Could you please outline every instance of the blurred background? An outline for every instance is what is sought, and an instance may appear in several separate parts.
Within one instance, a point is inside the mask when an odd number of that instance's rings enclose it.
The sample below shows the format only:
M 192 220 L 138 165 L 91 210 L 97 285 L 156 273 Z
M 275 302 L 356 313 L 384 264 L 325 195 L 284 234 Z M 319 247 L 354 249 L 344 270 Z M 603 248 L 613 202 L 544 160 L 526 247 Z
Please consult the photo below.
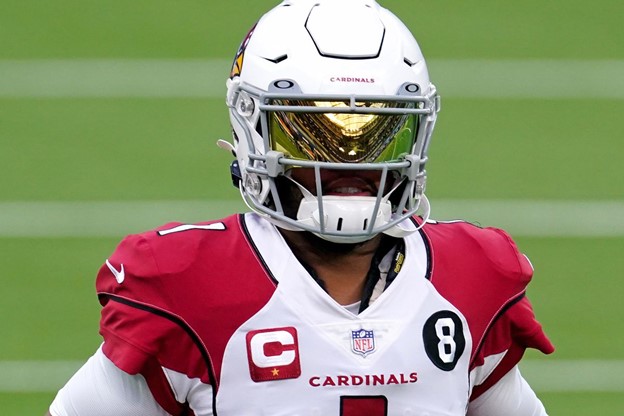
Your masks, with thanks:
M 125 234 L 141 231 L 169 221 L 195 222 L 245 210 L 235 189 L 229 185 L 230 154 L 215 147 L 216 139 L 230 137 L 223 95 L 231 61 L 248 28 L 277 1 L 122 0 L 3 0 L 0 4 L 0 310 L 0 410 L 3 415 L 43 414 L 58 388 L 98 346 L 99 305 L 93 288 L 96 271 Z M 430 152 L 428 192 L 435 219 L 460 219 L 507 228 L 537 269 L 529 293 L 539 318 L 558 349 L 552 357 L 529 352 L 521 368 L 553 415 L 624 415 L 624 170 L 623 166 L 624 62 L 624 3 L 618 0 L 579 1 L 447 1 L 381 0 L 381 4 L 396 12 L 415 34 L 429 63 L 430 75 L 442 96 L 442 108 Z

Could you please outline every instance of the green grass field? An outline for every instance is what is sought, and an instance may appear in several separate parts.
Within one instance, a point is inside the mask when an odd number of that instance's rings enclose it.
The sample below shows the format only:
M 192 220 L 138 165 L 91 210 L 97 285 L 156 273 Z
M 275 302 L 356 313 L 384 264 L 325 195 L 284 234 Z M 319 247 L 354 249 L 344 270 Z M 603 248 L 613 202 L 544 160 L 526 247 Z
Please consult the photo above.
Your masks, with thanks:
M 99 308 L 94 291 L 94 274 L 123 235 L 170 220 L 190 221 L 209 219 L 232 209 L 243 210 L 236 190 L 228 185 L 230 156 L 215 146 L 216 139 L 230 137 L 223 95 L 229 61 L 245 33 L 261 13 L 277 2 L 264 0 L 223 2 L 180 0 L 95 1 L 59 0 L 51 2 L 3 0 L 0 6 L 0 335 L 0 370 L 12 363 L 42 363 L 40 372 L 0 372 L 0 415 L 43 415 L 61 381 L 46 382 L 45 362 L 82 362 L 97 348 Z M 443 104 L 430 153 L 428 193 L 437 219 L 454 214 L 459 201 L 520 203 L 562 204 L 563 210 L 544 219 L 539 209 L 502 211 L 503 223 L 490 224 L 491 217 L 472 212 L 469 219 L 488 225 L 509 226 L 521 248 L 529 255 L 537 271 L 529 293 L 539 318 L 558 349 L 548 359 L 530 351 L 527 374 L 552 415 L 580 416 L 589 414 L 624 415 L 624 322 L 624 221 L 624 170 L 623 166 L 624 60 L 624 3 L 614 0 L 525 1 L 433 2 L 390 0 L 381 3 L 397 12 L 416 35 L 429 62 L 431 76 L 442 96 Z M 200 92 L 209 84 L 211 92 L 194 94 L 175 71 L 194 69 L 197 63 L 211 70 L 193 74 Z M 146 65 L 186 92 L 174 93 L 145 70 L 145 79 L 131 71 Z M 569 365 L 559 381 L 550 381 L 549 362 Z M 88 74 L 91 69 L 122 62 L 132 69 Z M 133 203 L 151 203 L 159 214 L 150 216 L 132 210 Z M 560 224 L 541 234 L 527 231 L 535 221 Z M 575 216 L 571 214 L 582 201 L 598 204 Z M 187 200 L 193 210 L 173 209 Z M 48 212 L 46 202 L 58 207 L 60 212 Z M 614 372 L 600 372 L 606 363 Z M 597 368 L 580 364 L 600 362 Z

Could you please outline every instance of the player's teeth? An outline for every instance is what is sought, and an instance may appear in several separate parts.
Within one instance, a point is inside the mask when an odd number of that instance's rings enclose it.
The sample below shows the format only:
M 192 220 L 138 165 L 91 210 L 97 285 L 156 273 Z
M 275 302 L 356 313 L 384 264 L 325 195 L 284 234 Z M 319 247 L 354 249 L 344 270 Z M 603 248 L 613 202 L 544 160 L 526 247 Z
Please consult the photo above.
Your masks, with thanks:
M 348 194 L 352 194 L 362 192 L 361 189 L 354 187 L 340 187 L 335 190 L 336 193 Z

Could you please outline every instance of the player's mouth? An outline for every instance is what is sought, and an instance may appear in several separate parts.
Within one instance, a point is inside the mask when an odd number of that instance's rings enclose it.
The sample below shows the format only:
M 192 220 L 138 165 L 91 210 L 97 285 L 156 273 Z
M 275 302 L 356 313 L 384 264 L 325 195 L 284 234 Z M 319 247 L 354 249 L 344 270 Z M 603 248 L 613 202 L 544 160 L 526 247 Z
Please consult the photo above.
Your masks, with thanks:
M 324 195 L 345 196 L 372 196 L 376 195 L 376 190 L 374 185 L 363 179 L 359 178 L 341 178 L 335 180 L 324 186 Z

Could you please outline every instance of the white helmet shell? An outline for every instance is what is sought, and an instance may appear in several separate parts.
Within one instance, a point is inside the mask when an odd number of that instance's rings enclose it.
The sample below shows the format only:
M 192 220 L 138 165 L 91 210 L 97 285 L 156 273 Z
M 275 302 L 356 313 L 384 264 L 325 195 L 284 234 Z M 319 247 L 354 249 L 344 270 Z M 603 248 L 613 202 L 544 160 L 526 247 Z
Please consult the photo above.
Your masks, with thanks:
M 310 231 L 328 240 L 338 242 L 357 242 L 366 240 L 381 232 L 400 235 L 415 231 L 404 221 L 416 213 L 424 195 L 427 149 L 439 107 L 439 97 L 430 81 L 425 60 L 413 35 L 395 15 L 372 0 L 286 0 L 264 15 L 245 38 L 237 54 L 228 83 L 227 103 L 234 136 L 233 150 L 236 155 L 240 177 L 239 189 L 248 206 L 283 228 Z M 379 195 L 368 197 L 315 195 L 302 189 L 304 196 L 295 218 L 285 214 L 275 178 L 286 176 L 293 167 L 305 167 L 316 170 L 377 170 L 384 178 L 399 177 L 401 185 L 380 189 Z M 365 114 L 369 117 L 393 117 L 394 128 L 388 121 L 371 142 L 370 151 L 361 157 L 336 155 L 342 147 L 335 143 L 325 146 L 324 141 L 334 141 L 331 137 L 314 137 L 314 129 L 305 130 L 318 114 L 334 115 L 335 103 L 342 103 L 341 114 Z M 410 136 L 404 151 L 389 158 L 389 147 L 396 145 L 399 129 L 401 137 Z M 280 134 L 289 136 L 290 143 L 276 147 L 275 126 L 291 123 Z M 391 198 L 393 191 L 402 194 Z

